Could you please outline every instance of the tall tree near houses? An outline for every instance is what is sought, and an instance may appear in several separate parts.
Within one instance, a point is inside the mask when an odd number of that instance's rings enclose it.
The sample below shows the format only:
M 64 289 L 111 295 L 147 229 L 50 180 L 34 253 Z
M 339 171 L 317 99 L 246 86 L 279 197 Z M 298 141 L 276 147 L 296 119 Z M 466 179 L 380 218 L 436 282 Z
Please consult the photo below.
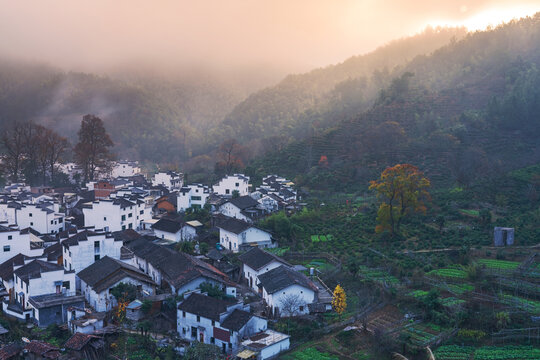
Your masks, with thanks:
M 217 172 L 225 172 L 226 174 L 230 174 L 235 171 L 239 170 L 244 167 L 244 162 L 247 156 L 247 149 L 243 146 L 238 143 L 235 139 L 228 139 L 221 144 L 218 151 L 218 161 L 215 167 Z
M 398 164 L 383 171 L 379 180 L 370 181 L 370 189 L 375 190 L 378 198 L 381 202 L 377 216 L 378 224 L 376 228 L 376 232 L 382 232 L 387 230 L 394 234 L 399 231 L 403 219 L 408 215 L 415 212 L 426 212 L 425 202 L 430 198 L 427 189 L 430 185 L 430 182 L 417 167 L 409 164 Z
M 21 172 L 26 150 L 25 133 L 25 125 L 22 123 L 15 123 L 12 127 L 3 134 L 1 139 L 3 148 L 5 149 L 5 154 L 3 167 L 9 178 L 13 182 L 18 182 L 20 179 Z
M 48 156 L 48 163 L 50 178 L 53 184 L 55 180 L 55 173 L 56 165 L 63 157 L 66 152 L 70 147 L 70 143 L 66 138 L 61 136 L 57 133 L 49 129 L 47 136 Z
M 103 121 L 98 117 L 94 115 L 85 115 L 82 121 L 80 130 L 78 132 L 79 141 L 74 148 L 75 162 L 82 167 L 83 173 L 84 181 L 93 181 L 98 171 L 104 171 L 108 168 L 113 157 L 109 149 L 114 145 L 104 126 Z
M 332 299 L 331 303 L 333 310 L 340 315 L 344 313 L 347 307 L 346 294 L 343 288 L 338 284 L 335 288 Z

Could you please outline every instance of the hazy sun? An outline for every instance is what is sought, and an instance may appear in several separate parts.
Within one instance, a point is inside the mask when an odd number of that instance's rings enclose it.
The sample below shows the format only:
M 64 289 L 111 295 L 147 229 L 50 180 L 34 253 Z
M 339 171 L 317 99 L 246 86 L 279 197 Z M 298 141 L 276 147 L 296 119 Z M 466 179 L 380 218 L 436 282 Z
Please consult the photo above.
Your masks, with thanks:
M 490 9 L 470 16 L 460 21 L 452 21 L 438 20 L 429 24 L 433 26 L 465 26 L 470 31 L 484 30 L 490 26 L 494 27 L 502 23 L 510 21 L 513 19 L 518 19 L 533 14 L 538 11 L 540 11 L 540 5 L 535 6 L 522 6 L 507 8 Z M 459 10 L 463 13 L 469 12 L 466 6 L 462 6 Z

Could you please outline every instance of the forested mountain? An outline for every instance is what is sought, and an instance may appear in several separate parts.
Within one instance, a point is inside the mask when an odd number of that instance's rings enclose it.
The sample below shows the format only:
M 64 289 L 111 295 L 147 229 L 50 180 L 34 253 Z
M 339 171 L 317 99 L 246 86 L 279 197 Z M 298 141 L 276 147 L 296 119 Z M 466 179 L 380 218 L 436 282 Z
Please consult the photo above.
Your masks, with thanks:
M 45 65 L 0 61 L 0 127 L 4 128 L 16 121 L 32 120 L 58 130 L 61 134 L 73 140 L 83 115 L 92 114 L 102 117 L 115 145 L 115 152 L 121 157 L 128 157 L 151 163 L 170 163 L 178 165 L 197 155 L 205 155 L 196 160 L 213 166 L 213 152 L 225 139 L 236 138 L 253 152 L 266 152 L 267 148 L 261 148 L 261 139 L 289 133 L 281 142 L 286 144 L 291 139 L 303 137 L 306 129 L 318 118 L 328 119 L 338 115 L 337 109 L 353 114 L 367 108 L 379 90 L 390 81 L 390 70 L 399 65 L 403 65 L 419 54 L 427 54 L 454 39 L 464 36 L 464 29 L 428 29 L 420 35 L 395 41 L 367 55 L 353 57 L 338 65 L 316 70 L 304 75 L 291 75 L 276 86 L 267 88 L 248 97 L 249 92 L 264 84 L 270 84 L 275 76 L 263 68 L 254 76 L 248 71 L 233 79 L 202 72 L 178 76 L 155 76 L 125 72 L 107 77 L 75 72 L 67 72 Z M 329 116 L 315 115 L 328 112 Z
M 348 114 L 355 114 L 366 109 L 370 106 L 380 90 L 389 84 L 394 73 L 419 55 L 426 55 L 447 44 L 463 37 L 466 33 L 465 28 L 427 28 L 424 32 L 415 36 L 394 41 L 365 55 L 351 57 L 342 63 L 315 70 L 305 74 L 288 76 L 277 85 L 254 93 L 236 107 L 225 119 L 221 130 L 243 142 L 265 137 L 284 136 L 291 138 L 302 138 L 312 124 L 319 128 L 332 121 L 328 118 L 341 117 Z
M 115 144 L 115 150 L 119 156 L 157 163 L 178 163 L 185 160 L 193 152 L 204 152 L 216 145 L 206 136 L 207 132 L 223 119 L 226 114 L 254 88 L 251 84 L 239 84 L 209 73 L 179 76 L 153 76 L 126 74 L 119 76 L 99 76 L 85 73 L 67 72 L 45 65 L 0 60 L 0 128 L 4 129 L 16 121 L 34 121 L 45 125 L 74 140 L 84 114 L 93 114 L 102 117 Z
M 471 33 L 459 41 L 454 41 L 429 55 L 417 57 L 407 64 L 391 73 L 394 78 L 389 86 L 380 92 L 373 106 L 367 111 L 352 118 L 344 117 L 331 128 L 324 131 L 313 131 L 307 139 L 293 143 L 281 151 L 275 152 L 252 164 L 250 171 L 252 175 L 278 171 L 289 171 L 285 175 L 293 176 L 301 172 L 297 179 L 299 183 L 321 188 L 333 187 L 342 189 L 346 186 L 365 188 L 369 179 L 373 179 L 384 167 L 402 162 L 412 163 L 420 167 L 437 183 L 459 183 L 466 186 L 480 176 L 505 172 L 514 167 L 535 163 L 540 160 L 540 44 L 540 13 L 533 18 L 527 18 L 504 25 L 490 31 Z

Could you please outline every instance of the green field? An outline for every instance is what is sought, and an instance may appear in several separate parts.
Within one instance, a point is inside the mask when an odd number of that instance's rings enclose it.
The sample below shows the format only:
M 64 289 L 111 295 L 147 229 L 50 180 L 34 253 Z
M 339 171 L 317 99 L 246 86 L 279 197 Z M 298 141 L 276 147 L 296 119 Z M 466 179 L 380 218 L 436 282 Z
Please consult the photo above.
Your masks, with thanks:
M 333 241 L 333 236 L 331 235 L 311 235 L 311 239 L 312 243 L 321 242 Z
M 516 269 L 517 269 L 520 264 L 519 262 L 502 260 L 488 259 L 480 259 L 476 262 L 481 265 L 486 267 L 488 269 L 504 271 L 512 271 Z
M 428 275 L 451 278 L 464 279 L 467 277 L 467 273 L 463 270 L 454 268 L 441 268 L 443 269 L 439 269 L 433 270 L 427 273 Z
M 474 353 L 475 349 L 474 347 L 463 346 L 451 345 L 443 346 L 437 348 L 434 352 L 435 358 L 438 360 L 469 360 L 472 354 Z
M 320 352 L 314 348 L 310 347 L 283 357 L 284 359 L 299 360 L 339 360 L 339 358 L 326 353 Z

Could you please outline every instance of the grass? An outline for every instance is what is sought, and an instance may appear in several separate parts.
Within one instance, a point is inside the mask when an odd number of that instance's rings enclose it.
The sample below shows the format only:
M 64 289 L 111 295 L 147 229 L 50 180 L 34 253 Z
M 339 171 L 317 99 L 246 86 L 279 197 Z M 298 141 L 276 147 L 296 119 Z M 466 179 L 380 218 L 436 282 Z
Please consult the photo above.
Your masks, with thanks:
M 313 347 L 309 347 L 296 352 L 295 352 L 284 357 L 285 359 L 298 360 L 339 360 L 339 358 L 331 355 L 327 353 L 324 353 L 319 351 Z
M 503 260 L 487 259 L 478 259 L 477 263 L 489 269 L 495 270 L 510 271 L 517 269 L 520 264 L 519 262 Z
M 428 291 L 420 290 L 414 290 L 407 294 L 415 298 L 422 298 L 428 295 L 429 293 Z
M 427 273 L 429 275 L 441 277 L 454 278 L 459 279 L 463 279 L 467 278 L 467 272 L 463 270 L 454 268 L 441 268 L 443 269 L 439 269 L 433 270 Z
M 533 177 L 534 176 L 540 176 L 540 164 L 537 164 L 520 169 L 516 170 L 510 172 L 509 175 L 514 178 L 525 182 L 530 182 L 530 181 Z
M 466 215 L 474 217 L 478 217 L 480 214 L 479 210 L 467 209 L 460 209 L 460 212 Z
M 450 297 L 441 299 L 442 306 L 448 307 L 452 307 L 460 305 L 465 303 L 467 301 L 453 297 Z

